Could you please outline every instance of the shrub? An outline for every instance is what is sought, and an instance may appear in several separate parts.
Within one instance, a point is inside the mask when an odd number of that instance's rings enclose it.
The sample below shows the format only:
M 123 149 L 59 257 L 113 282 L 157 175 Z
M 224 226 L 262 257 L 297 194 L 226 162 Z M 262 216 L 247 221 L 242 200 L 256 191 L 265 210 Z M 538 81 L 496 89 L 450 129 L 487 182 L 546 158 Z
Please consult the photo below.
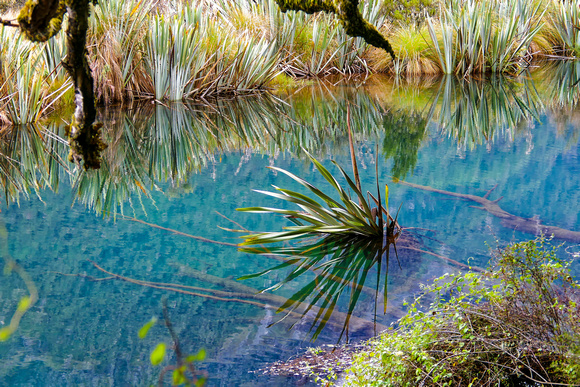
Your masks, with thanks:
M 556 258 L 556 248 L 548 247 L 544 238 L 510 245 L 499 253 L 494 267 L 485 273 L 448 274 L 435 280 L 411 305 L 407 315 L 400 320 L 398 328 L 384 334 L 373 342 L 371 349 L 358 355 L 347 375 L 347 384 L 358 385 L 413 386 L 422 385 L 445 386 L 466 385 L 489 386 L 526 380 L 544 384 L 561 383 L 576 385 L 580 382 L 580 328 L 577 323 L 580 313 L 580 284 L 570 276 L 569 263 Z M 429 297 L 433 301 L 425 311 L 421 306 Z

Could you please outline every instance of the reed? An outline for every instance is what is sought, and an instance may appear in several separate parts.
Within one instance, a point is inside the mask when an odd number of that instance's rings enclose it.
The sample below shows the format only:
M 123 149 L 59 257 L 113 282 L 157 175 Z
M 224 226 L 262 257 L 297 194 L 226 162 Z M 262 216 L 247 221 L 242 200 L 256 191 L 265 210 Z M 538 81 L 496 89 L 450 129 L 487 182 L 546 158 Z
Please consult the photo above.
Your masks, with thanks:
M 0 109 L 5 110 L 8 118 L 12 125 L 17 125 L 37 122 L 41 117 L 48 112 L 56 100 L 70 87 L 70 83 L 62 83 L 58 88 L 51 90 L 51 79 L 57 80 L 58 76 L 55 69 L 50 67 L 43 56 L 54 55 L 45 53 L 51 48 L 37 46 L 25 40 L 19 33 L 0 25 L 0 41 L 5 43 L 0 46 L 0 61 L 1 65 L 0 86 Z
M 134 0 L 110 0 L 112 1 L 101 2 L 94 6 L 90 21 L 89 40 L 88 44 L 92 69 L 96 84 L 96 98 L 100 101 L 106 103 L 118 102 L 128 99 L 130 100 L 142 96 L 145 90 L 149 87 L 150 81 L 145 75 L 143 64 L 145 52 L 145 45 L 144 41 L 150 14 L 154 11 L 155 2 L 147 0 L 140 1 Z
M 580 3 L 576 0 L 564 0 L 562 1 L 553 1 L 550 10 L 546 19 L 548 26 L 544 32 L 545 36 L 549 43 L 551 53 L 558 56 L 577 57 L 580 55 L 580 30 L 577 28 L 580 24 Z
M 524 60 L 528 54 L 528 50 L 542 26 L 541 21 L 545 12 L 545 7 L 539 2 L 531 3 L 520 0 L 509 2 L 498 0 L 486 0 L 482 2 L 475 0 L 450 0 L 445 6 L 438 23 L 431 18 L 427 19 L 428 31 L 439 66 L 444 74 L 454 73 L 464 76 L 475 73 L 483 73 L 490 72 L 497 73 L 506 72 L 511 73 L 521 71 L 527 64 Z
M 158 15 L 154 17 L 150 24 L 151 33 L 147 35 L 146 40 L 147 49 L 146 70 L 152 80 L 155 100 L 161 100 L 166 99 L 174 101 L 183 99 L 185 95 L 191 91 L 189 87 L 192 74 L 192 64 L 196 54 L 196 25 L 187 23 L 183 17 L 173 17 L 168 20 L 163 16 Z
M 502 2 L 496 2 L 496 12 L 498 16 L 498 28 L 494 30 L 490 40 L 489 60 L 492 72 L 496 73 L 505 72 L 514 73 L 527 65 L 521 62 L 525 57 L 533 39 L 541 29 L 542 25 L 540 21 L 547 10 L 539 2 L 535 4 L 527 1 L 518 0 L 512 3 Z

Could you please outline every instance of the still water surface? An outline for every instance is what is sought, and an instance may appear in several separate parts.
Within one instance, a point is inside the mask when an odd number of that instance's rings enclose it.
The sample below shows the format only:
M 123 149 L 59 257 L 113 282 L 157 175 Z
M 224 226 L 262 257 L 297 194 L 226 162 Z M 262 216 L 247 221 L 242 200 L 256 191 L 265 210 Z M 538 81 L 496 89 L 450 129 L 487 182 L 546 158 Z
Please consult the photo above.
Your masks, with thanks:
M 143 106 L 123 111 L 102 111 L 108 144 L 101 171 L 85 173 L 66 163 L 66 146 L 57 141 L 64 128 L 56 124 L 36 130 L 45 134 L 39 141 L 35 129 L 5 136 L 3 154 L 20 162 L 11 164 L 13 179 L 2 179 L 8 201 L 0 204 L 1 253 L 18 261 L 37 284 L 40 301 L 25 315 L 15 336 L 0 345 L 0 385 L 154 385 L 160 369 L 149 364 L 149 353 L 159 341 L 172 342 L 166 329 L 158 323 L 144 340 L 137 337 L 138 329 L 153 316 L 162 317 L 161 299 L 167 298 L 170 316 L 186 353 L 194 353 L 205 347 L 208 359 L 199 366 L 210 374 L 209 385 L 295 385 L 297 380 L 250 373 L 270 363 L 302 353 L 306 347 L 336 342 L 342 329 L 339 320 L 327 325 L 315 342 L 311 342 L 311 319 L 277 323 L 276 300 L 254 300 L 248 295 L 282 280 L 285 273 L 276 272 L 241 283 L 254 289 L 238 289 L 234 279 L 279 264 L 271 258 L 240 253 L 235 247 L 194 239 L 184 233 L 226 243 L 238 243 L 240 235 L 224 229 L 241 228 L 257 231 L 278 231 L 289 222 L 272 216 L 235 212 L 238 207 L 281 204 L 251 190 L 275 186 L 298 188 L 289 178 L 266 167 L 282 167 L 321 187 L 329 187 L 301 153 L 301 145 L 333 171 L 330 159 L 350 168 L 346 119 L 350 113 L 363 187 L 373 190 L 377 160 L 380 183 L 389 183 L 391 212 L 401 206 L 399 223 L 418 239 L 423 249 L 465 263 L 485 267 L 489 259 L 489 247 L 534 237 L 501 224 L 491 213 L 473 207 L 474 203 L 396 183 L 397 179 L 452 192 L 482 196 L 491 189 L 490 201 L 503 197 L 499 205 L 510 214 L 571 230 L 580 230 L 580 123 L 575 103 L 579 91 L 554 81 L 542 83 L 531 77 L 514 81 L 496 80 L 458 84 L 452 79 L 433 80 L 416 85 L 375 78 L 337 85 L 317 84 L 273 97 L 252 97 L 205 106 L 174 105 L 170 108 Z M 377 312 L 377 323 L 387 325 L 403 314 L 402 302 L 420 291 L 420 283 L 460 267 L 437 256 L 401 250 L 398 259 L 389 264 L 387 313 Z M 108 278 L 92 262 L 111 272 L 135 279 L 223 290 L 237 293 L 227 301 L 153 288 Z M 7 324 L 26 288 L 16 275 L 0 279 L 0 325 Z M 374 320 L 375 298 L 365 293 L 353 313 L 363 321 Z M 374 335 L 373 323 L 352 325 L 348 334 L 354 342 Z M 287 298 L 314 277 L 309 273 L 275 292 Z M 578 251 L 578 241 L 567 241 L 568 252 Z M 376 273 L 365 284 L 374 290 Z M 347 299 L 338 308 L 345 312 Z

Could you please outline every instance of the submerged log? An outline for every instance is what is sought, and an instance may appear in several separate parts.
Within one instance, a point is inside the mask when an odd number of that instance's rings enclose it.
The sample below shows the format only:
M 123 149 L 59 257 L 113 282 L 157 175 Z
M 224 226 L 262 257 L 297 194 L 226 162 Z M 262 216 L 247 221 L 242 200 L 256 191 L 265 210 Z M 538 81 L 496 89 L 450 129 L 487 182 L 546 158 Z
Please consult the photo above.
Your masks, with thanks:
M 226 279 L 201 272 L 183 265 L 175 265 L 183 274 L 201 281 L 213 284 L 234 291 L 222 290 L 169 283 L 163 283 L 141 280 L 120 275 L 107 270 L 93 261 L 89 260 L 94 267 L 100 271 L 110 276 L 105 278 L 89 278 L 90 280 L 99 281 L 118 280 L 146 287 L 210 299 L 216 301 L 244 303 L 267 309 L 276 309 L 285 302 L 287 298 L 269 293 L 261 292 L 256 289 L 230 279 Z M 325 323 L 337 329 L 343 329 L 345 321 L 348 321 L 349 331 L 362 332 L 370 336 L 389 328 L 385 325 L 337 311 L 333 312 Z M 304 318 L 312 318 L 319 313 L 320 308 L 302 302 L 299 307 L 292 310 L 286 311 L 288 316 L 293 317 L 295 322 Z M 310 313 L 303 314 L 309 307 Z M 89 277 L 77 274 L 76 276 Z M 206 292 L 211 294 L 200 293 Z
M 498 203 L 503 197 L 501 197 L 493 201 L 488 199 L 489 195 L 497 186 L 497 185 L 492 188 L 482 197 L 474 195 L 457 193 L 438 189 L 428 186 L 424 186 L 403 181 L 397 183 L 426 191 L 438 193 L 475 202 L 481 206 L 472 206 L 473 208 L 482 209 L 501 219 L 501 224 L 505 227 L 535 235 L 541 235 L 552 236 L 557 239 L 573 242 L 580 243 L 580 232 L 561 228 L 556 226 L 544 225 L 539 220 L 532 218 L 525 218 L 509 213 L 501 208 Z
M 230 290 L 247 294 L 250 298 L 266 302 L 278 306 L 282 305 L 288 300 L 286 297 L 258 291 L 258 290 L 231 279 L 226 279 L 208 274 L 194 269 L 184 265 L 174 265 L 179 269 L 182 274 L 196 279 L 202 281 L 214 284 Z M 389 328 L 385 325 L 354 316 L 346 313 L 334 310 L 326 323 L 341 329 L 345 321 L 349 318 L 349 332 L 364 332 L 373 335 Z M 300 306 L 292 310 L 294 316 L 299 315 L 300 317 L 305 310 L 310 306 L 310 312 L 303 317 L 308 318 L 311 312 L 313 316 L 319 313 L 320 308 L 316 306 L 311 306 L 307 303 L 301 303 Z

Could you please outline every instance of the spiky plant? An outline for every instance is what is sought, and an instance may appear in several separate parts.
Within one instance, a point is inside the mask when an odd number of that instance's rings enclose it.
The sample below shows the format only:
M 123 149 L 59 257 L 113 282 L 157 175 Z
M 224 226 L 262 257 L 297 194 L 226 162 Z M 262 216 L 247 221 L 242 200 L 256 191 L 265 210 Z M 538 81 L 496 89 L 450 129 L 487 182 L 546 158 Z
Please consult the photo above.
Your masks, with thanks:
M 89 49 L 93 71 L 96 77 L 96 98 L 103 102 L 109 103 L 140 97 L 149 86 L 150 80 L 146 77 L 143 65 L 145 51 L 144 40 L 147 29 L 149 14 L 155 6 L 154 2 L 146 0 L 141 1 L 133 0 L 128 1 L 116 0 L 111 0 L 96 4 L 93 9 L 93 15 L 90 19 Z
M 552 47 L 553 53 L 560 56 L 577 57 L 580 55 L 580 29 L 577 28 L 580 26 L 580 9 L 578 0 L 565 0 L 561 1 L 554 1 L 547 18 L 548 20 L 547 27 L 543 33 Z
M 333 175 L 308 152 L 304 151 L 317 170 L 334 189 L 340 199 L 336 200 L 301 178 L 285 170 L 275 167 L 271 168 L 288 176 L 309 190 L 313 197 L 286 189 L 275 187 L 278 192 L 256 191 L 298 205 L 300 211 L 266 207 L 254 207 L 237 209 L 243 212 L 280 214 L 292 221 L 294 226 L 285 227 L 283 232 L 254 233 L 246 236 L 239 250 L 250 253 L 272 255 L 283 257 L 284 263 L 259 273 L 245 276 L 240 279 L 256 278 L 275 270 L 292 268 L 286 279 L 265 290 L 275 290 L 309 271 L 316 273 L 316 278 L 296 292 L 282 305 L 278 308 L 278 312 L 308 314 L 313 308 L 317 310 L 311 328 L 314 340 L 329 321 L 338 304 L 341 295 L 346 291 L 349 295 L 348 309 L 344 319 L 341 335 L 348 331 L 349 322 L 355 307 L 362 293 L 369 290 L 364 286 L 373 266 L 377 265 L 377 289 L 372 295 L 378 298 L 378 289 L 381 278 L 383 257 L 386 252 L 386 266 L 384 284 L 384 307 L 386 311 L 387 293 L 387 278 L 390 246 L 395 243 L 401 232 L 400 225 L 388 214 L 388 186 L 386 186 L 385 205 L 383 206 L 379 191 L 376 198 L 367 191 L 367 199 L 361 191 L 356 158 L 352 158 L 354 181 L 336 162 L 335 164 L 355 196 L 354 200 Z M 307 238 L 314 240 L 300 244 L 293 243 Z
M 255 190 L 257 192 L 298 205 L 301 210 L 291 210 L 267 207 L 251 207 L 237 209 L 242 212 L 280 214 L 284 216 L 293 222 L 294 226 L 285 227 L 283 232 L 270 232 L 247 235 L 241 246 L 249 246 L 276 243 L 316 236 L 324 236 L 329 234 L 347 237 L 354 235 L 365 238 L 377 238 L 382 241 L 386 232 L 388 237 L 393 237 L 399 234 L 400 228 L 397 223 L 388 213 L 388 209 L 384 207 L 380 201 L 380 193 L 375 197 L 368 192 L 368 200 L 359 187 L 338 164 L 334 162 L 341 174 L 356 197 L 354 200 L 348 192 L 328 170 L 308 152 L 304 151 L 319 172 L 338 194 L 339 200 L 334 199 L 310 183 L 286 170 L 275 167 L 269 167 L 288 176 L 309 190 L 320 202 L 306 195 L 290 190 L 274 186 L 278 192 Z M 383 221 L 383 214 L 387 216 Z

